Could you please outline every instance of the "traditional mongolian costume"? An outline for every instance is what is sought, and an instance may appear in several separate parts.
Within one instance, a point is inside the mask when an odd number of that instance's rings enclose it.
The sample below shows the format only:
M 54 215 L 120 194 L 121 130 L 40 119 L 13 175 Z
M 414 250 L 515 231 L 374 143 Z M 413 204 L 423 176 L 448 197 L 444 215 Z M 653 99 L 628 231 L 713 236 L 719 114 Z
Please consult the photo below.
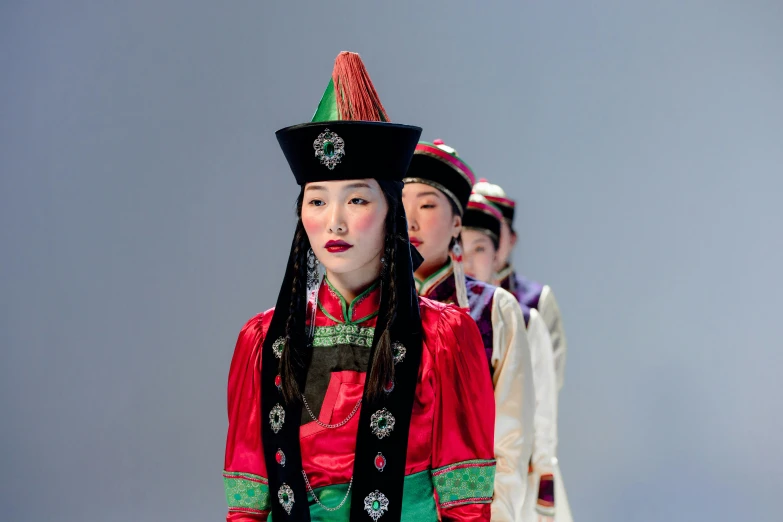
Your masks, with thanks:
M 510 262 L 496 277 L 496 283 L 514 293 L 523 308 L 528 324 L 528 332 L 531 348 L 534 381 L 536 390 L 535 441 L 524 511 L 526 522 L 536 522 L 539 514 L 552 517 L 558 522 L 572 522 L 572 517 L 556 455 L 558 439 L 557 423 L 559 391 L 563 384 L 566 349 L 566 340 L 562 327 L 559 308 L 550 287 L 525 278 L 514 271 Z M 474 187 L 474 192 L 480 194 L 500 211 L 502 217 L 512 231 L 515 211 L 515 201 L 507 197 L 503 189 L 482 179 Z
M 522 311 L 514 296 L 500 288 L 463 275 L 460 243 L 456 242 L 446 264 L 425 279 L 415 281 L 420 295 L 440 302 L 456 304 L 468 310 L 480 329 L 486 356 L 485 366 L 493 381 L 496 402 L 495 453 L 498 463 L 495 484 L 495 498 L 492 505 L 492 521 L 518 521 L 522 515 L 522 507 L 528 480 L 528 465 L 532 454 L 535 399 L 532 377 L 532 364 Z M 470 167 L 459 157 L 454 149 L 437 140 L 433 143 L 419 142 L 404 183 L 422 183 L 432 186 L 448 197 L 461 215 L 465 214 L 475 176 Z
M 241 330 L 231 365 L 228 387 L 229 422 L 224 477 L 229 521 L 281 520 L 360 521 L 450 521 L 489 520 L 496 466 L 493 452 L 494 400 L 479 330 L 466 311 L 417 297 L 412 274 L 418 254 L 410 248 L 401 196 L 403 179 L 422 129 L 390 123 L 358 55 L 340 53 L 330 82 L 312 122 L 279 130 L 276 136 L 299 186 L 318 181 L 374 178 L 393 187 L 393 230 L 387 229 L 385 264 L 378 281 L 350 303 L 319 273 L 306 236 L 295 238 L 276 308 L 253 317 Z M 373 365 L 380 334 L 388 328 L 393 344 L 393 376 L 379 396 L 369 393 L 365 382 Z M 283 362 L 295 360 L 300 400 L 284 400 Z M 396 311 L 390 314 L 390 283 L 395 283 Z

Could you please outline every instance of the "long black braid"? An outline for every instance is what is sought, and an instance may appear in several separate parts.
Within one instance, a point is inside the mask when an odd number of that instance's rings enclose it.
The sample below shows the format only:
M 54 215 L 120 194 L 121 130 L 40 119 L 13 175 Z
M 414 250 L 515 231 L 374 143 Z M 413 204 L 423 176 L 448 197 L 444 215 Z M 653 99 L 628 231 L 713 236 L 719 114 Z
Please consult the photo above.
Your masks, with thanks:
M 305 335 L 306 293 L 305 283 L 306 279 L 307 253 L 310 247 L 310 243 L 300 218 L 296 226 L 293 255 L 294 273 L 291 290 L 291 296 L 285 328 L 285 346 L 280 362 L 280 372 L 282 380 L 282 391 L 285 401 L 290 404 L 299 402 L 306 372 L 307 360 L 307 352 L 304 348 L 306 341 Z M 304 192 L 300 192 L 296 207 L 297 215 L 301 217 L 301 210 Z
M 391 335 L 391 328 L 397 317 L 397 268 L 398 242 L 396 235 L 397 225 L 396 220 L 397 208 L 395 199 L 388 193 L 386 197 L 389 202 L 389 210 L 386 221 L 387 230 L 385 256 L 386 268 L 382 271 L 381 288 L 381 297 L 386 306 L 384 317 L 380 318 L 377 327 L 382 328 L 375 351 L 374 361 L 370 370 L 366 387 L 368 398 L 373 400 L 380 396 L 394 379 L 394 356 Z M 386 190 L 382 184 L 385 194 Z

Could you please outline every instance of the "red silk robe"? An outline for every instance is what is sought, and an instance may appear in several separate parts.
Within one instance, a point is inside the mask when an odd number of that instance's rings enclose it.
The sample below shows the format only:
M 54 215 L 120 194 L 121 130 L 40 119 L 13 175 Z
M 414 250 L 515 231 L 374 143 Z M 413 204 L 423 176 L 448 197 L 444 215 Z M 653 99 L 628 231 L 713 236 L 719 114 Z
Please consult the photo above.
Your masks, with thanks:
M 489 520 L 495 468 L 493 452 L 494 401 L 492 384 L 487 371 L 481 336 L 474 321 L 462 310 L 420 298 L 423 349 L 409 434 L 403 495 L 403 520 L 442 521 Z M 337 424 L 349 417 L 363 393 L 367 357 L 372 341 L 381 292 L 373 286 L 349 304 L 325 281 L 320 290 L 313 340 L 313 357 L 305 397 L 322 423 Z M 245 522 L 267 520 L 271 502 L 279 502 L 276 493 L 269 491 L 261 438 L 260 394 L 260 365 L 264 336 L 272 317 L 271 309 L 251 319 L 240 332 L 230 369 L 228 387 L 228 407 L 229 425 L 226 447 L 224 481 L 229 508 L 227 522 Z M 304 414 L 299 428 L 303 466 L 313 490 L 322 504 L 330 508 L 337 507 L 346 495 L 351 480 L 360 410 L 339 428 L 323 428 Z M 336 511 L 325 511 L 309 492 L 307 500 L 313 521 L 347 521 L 352 500 L 349 494 L 343 507 Z M 325 391 L 314 398 L 310 380 L 317 392 L 319 381 Z M 321 375 L 311 370 L 321 367 Z

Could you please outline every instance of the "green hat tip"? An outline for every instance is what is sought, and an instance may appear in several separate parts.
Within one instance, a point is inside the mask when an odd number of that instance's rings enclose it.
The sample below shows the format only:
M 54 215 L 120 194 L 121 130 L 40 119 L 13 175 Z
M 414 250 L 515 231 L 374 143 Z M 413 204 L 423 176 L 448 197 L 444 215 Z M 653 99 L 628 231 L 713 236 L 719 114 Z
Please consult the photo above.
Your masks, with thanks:
M 340 119 L 338 109 L 337 102 L 335 96 L 335 90 L 333 80 L 330 79 L 326 89 L 312 118 L 311 122 L 317 122 L 334 121 Z

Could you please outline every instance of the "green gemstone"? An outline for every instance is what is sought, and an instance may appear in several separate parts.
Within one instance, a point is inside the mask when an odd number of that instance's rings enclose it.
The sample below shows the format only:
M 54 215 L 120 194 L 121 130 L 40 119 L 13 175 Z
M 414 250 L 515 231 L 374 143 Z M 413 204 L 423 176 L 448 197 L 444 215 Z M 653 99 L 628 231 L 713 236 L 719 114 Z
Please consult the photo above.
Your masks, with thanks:
M 382 416 L 378 418 L 378 424 L 377 422 L 378 427 L 382 429 L 386 427 L 387 423 L 386 418 Z
M 323 150 L 324 154 L 328 157 L 330 157 L 334 156 L 335 151 L 334 144 L 333 142 L 329 141 L 325 141 L 323 145 Z
M 378 511 L 380 508 L 380 502 L 377 500 L 375 500 L 372 504 L 372 508 L 374 511 Z
M 283 500 L 284 503 L 288 503 L 289 499 L 289 498 L 288 494 L 284 492 L 282 496 Z
M 275 413 L 274 416 L 274 421 L 275 423 L 279 423 L 280 417 L 278 413 Z

